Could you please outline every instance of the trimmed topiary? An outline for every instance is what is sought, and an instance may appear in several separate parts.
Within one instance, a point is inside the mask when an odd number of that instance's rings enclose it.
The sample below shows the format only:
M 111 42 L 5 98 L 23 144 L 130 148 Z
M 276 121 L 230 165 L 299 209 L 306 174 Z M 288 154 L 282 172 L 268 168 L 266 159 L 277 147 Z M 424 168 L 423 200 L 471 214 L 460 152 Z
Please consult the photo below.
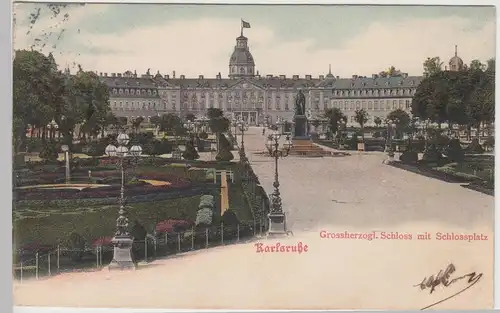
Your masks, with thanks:
M 217 155 L 216 156 L 216 160 L 219 161 L 230 161 L 234 159 L 234 156 L 231 151 L 230 152 L 228 148 L 221 148 L 221 149 Z
M 477 138 L 473 138 L 471 142 L 467 148 L 467 150 L 471 153 L 477 154 L 481 154 L 484 153 L 484 149 L 480 144 L 478 139 Z
M 409 164 L 416 164 L 418 161 L 418 153 L 415 151 L 405 151 L 404 154 L 403 152 L 399 158 L 399 159 L 402 163 Z
M 451 139 L 448 144 L 445 150 L 445 153 L 448 158 L 451 162 L 462 162 L 464 159 L 464 152 L 460 144 L 460 143 L 459 139 Z
M 182 157 L 186 160 L 196 160 L 200 158 L 200 157 L 198 153 L 195 148 L 192 140 L 191 140 L 187 142 L 185 151 L 182 153 Z

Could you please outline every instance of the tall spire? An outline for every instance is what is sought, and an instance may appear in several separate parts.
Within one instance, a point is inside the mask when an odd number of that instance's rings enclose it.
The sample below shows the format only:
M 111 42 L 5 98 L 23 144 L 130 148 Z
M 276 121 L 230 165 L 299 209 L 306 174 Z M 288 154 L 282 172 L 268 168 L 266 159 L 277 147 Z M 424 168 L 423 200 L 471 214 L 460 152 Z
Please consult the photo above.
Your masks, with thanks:
M 329 73 L 327 73 L 331 75 L 332 74 L 331 71 L 331 64 L 329 64 Z
M 457 47 L 459 46 L 455 45 L 455 56 L 457 56 Z

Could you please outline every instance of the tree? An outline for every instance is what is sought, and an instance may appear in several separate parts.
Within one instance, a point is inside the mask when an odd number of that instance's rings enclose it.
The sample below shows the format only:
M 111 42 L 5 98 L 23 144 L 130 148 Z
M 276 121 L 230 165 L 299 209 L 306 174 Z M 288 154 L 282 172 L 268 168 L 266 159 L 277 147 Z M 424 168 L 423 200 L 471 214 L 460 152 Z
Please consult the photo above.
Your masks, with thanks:
M 339 108 L 329 108 L 324 112 L 323 117 L 327 120 L 328 132 L 329 138 L 332 138 L 334 134 L 338 132 L 339 124 L 339 122 L 343 120 L 346 121 L 347 119 L 346 117 Z
M 485 71 L 487 67 L 487 65 L 480 62 L 479 60 L 475 59 L 471 61 L 469 68 L 469 70 L 476 71 Z
M 376 116 L 374 119 L 374 122 L 377 127 L 381 127 L 380 126 L 382 123 L 382 119 L 380 117 Z
M 429 77 L 442 71 L 443 63 L 440 59 L 439 57 L 429 57 L 424 61 L 423 66 L 424 72 L 423 70 L 424 77 Z
M 128 121 L 126 117 L 120 117 L 116 120 L 118 121 L 118 125 L 121 130 L 124 130 L 126 126 L 128 123 Z
M 397 137 L 401 137 L 400 136 L 403 132 L 409 128 L 411 119 L 410 118 L 409 114 L 405 111 L 401 109 L 397 109 L 387 114 L 387 119 L 393 121 L 396 127 L 396 133 Z
M 378 75 L 381 77 L 398 77 L 402 76 L 402 72 L 401 71 L 396 69 L 394 66 L 390 66 L 387 70 L 381 71 Z
M 200 156 L 195 148 L 193 140 L 194 139 L 193 137 L 187 142 L 185 150 L 182 155 L 183 158 L 187 160 L 194 160 L 199 159 Z
M 355 111 L 355 121 L 360 124 L 361 130 L 361 134 L 363 142 L 364 142 L 364 126 L 365 124 L 368 120 L 368 112 L 364 109 L 359 109 Z

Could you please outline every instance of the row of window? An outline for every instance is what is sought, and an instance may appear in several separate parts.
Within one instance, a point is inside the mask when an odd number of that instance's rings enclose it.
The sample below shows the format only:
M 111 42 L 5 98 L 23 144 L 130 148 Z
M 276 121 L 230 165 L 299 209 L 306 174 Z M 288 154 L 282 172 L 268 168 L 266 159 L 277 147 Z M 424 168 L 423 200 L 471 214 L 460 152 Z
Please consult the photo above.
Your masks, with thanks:
M 399 88 L 397 89 L 385 89 L 351 90 L 333 90 L 332 92 L 333 96 L 338 97 L 349 97 L 364 96 L 368 97 L 377 96 L 414 96 L 416 89 L 404 88 Z
M 355 110 L 359 109 L 374 110 L 386 110 L 405 109 L 409 109 L 411 106 L 411 100 L 360 100 L 356 101 L 352 100 L 346 100 L 342 101 L 333 101 L 333 107 L 339 108 L 345 110 Z
M 138 95 L 136 96 L 142 95 L 147 96 L 145 95 L 151 96 L 155 96 L 157 95 L 157 91 L 153 89 L 154 90 L 148 89 L 127 89 L 117 88 L 113 88 L 112 90 L 112 94 L 115 95 Z

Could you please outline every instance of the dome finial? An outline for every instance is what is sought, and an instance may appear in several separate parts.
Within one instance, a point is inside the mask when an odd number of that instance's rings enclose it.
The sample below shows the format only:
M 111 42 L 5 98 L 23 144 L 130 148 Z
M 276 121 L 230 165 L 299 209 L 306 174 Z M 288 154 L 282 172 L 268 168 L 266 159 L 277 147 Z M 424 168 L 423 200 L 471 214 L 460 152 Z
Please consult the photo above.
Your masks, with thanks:
M 327 73 L 331 75 L 332 74 L 331 71 L 331 64 L 329 64 L 329 73 Z
M 457 50 L 458 46 L 456 44 L 455 46 L 455 56 L 457 56 Z

